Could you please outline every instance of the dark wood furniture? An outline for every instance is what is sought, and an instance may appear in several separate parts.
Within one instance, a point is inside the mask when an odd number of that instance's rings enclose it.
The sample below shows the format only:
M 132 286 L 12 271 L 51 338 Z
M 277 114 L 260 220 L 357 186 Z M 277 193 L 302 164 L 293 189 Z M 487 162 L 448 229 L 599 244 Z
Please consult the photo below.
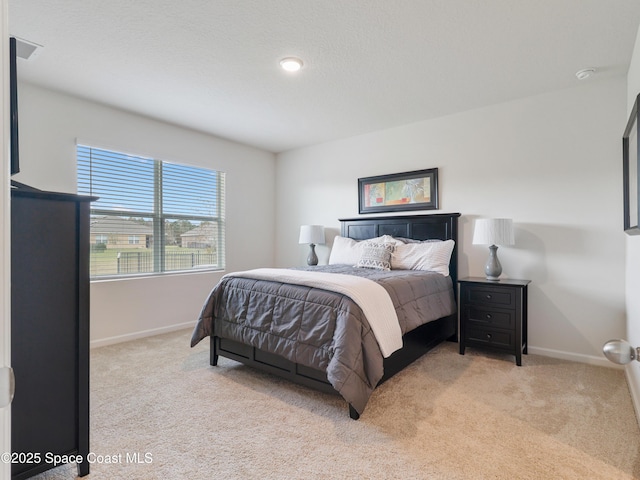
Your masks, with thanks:
M 506 279 L 498 281 L 493 281 L 478 277 L 468 277 L 459 280 L 459 298 L 458 303 L 460 339 L 459 344 L 460 354 L 464 354 L 466 346 L 486 348 L 515 355 L 517 365 L 522 366 L 522 353 L 527 354 L 527 301 L 529 280 L 522 280 Z
M 366 217 L 350 219 L 340 219 L 342 236 L 360 240 L 386 235 L 420 240 L 435 239 L 443 240 L 452 239 L 456 242 L 450 261 L 450 274 L 455 289 L 457 274 L 457 221 L 460 213 L 384 217 Z M 297 383 L 330 393 L 337 393 L 329 382 L 325 372 L 294 363 L 284 358 L 235 341 L 215 336 L 210 336 L 210 364 L 215 366 L 220 355 L 276 375 Z M 384 360 L 384 375 L 379 384 L 390 378 L 438 344 L 447 339 L 455 341 L 457 329 L 457 315 L 455 314 L 425 324 L 405 334 L 403 338 L 403 347 Z M 358 413 L 349 405 L 350 418 L 359 419 Z
M 93 198 L 21 188 L 11 190 L 11 352 L 16 384 L 15 395 L 12 405 L 12 451 L 22 462 L 12 464 L 12 479 L 24 479 L 54 467 L 48 455 L 82 455 L 83 462 L 78 463 L 78 475 L 83 476 L 89 473 L 89 356 L 89 203 Z

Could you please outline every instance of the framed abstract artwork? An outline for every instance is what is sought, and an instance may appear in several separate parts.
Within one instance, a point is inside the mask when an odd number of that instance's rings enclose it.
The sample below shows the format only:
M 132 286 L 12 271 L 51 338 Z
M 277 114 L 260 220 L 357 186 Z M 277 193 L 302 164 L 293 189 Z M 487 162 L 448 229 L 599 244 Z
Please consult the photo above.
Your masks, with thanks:
M 623 137 L 623 200 L 624 222 L 624 231 L 630 235 L 636 235 L 640 234 L 640 211 L 639 207 L 640 203 L 640 192 L 638 188 L 640 178 L 639 175 L 638 164 L 640 153 L 640 147 L 638 141 L 640 109 L 639 111 L 640 94 L 638 95 L 634 103 Z
M 438 168 L 427 169 L 358 179 L 359 214 L 369 213 L 390 212 L 413 210 L 425 210 L 438 209 Z

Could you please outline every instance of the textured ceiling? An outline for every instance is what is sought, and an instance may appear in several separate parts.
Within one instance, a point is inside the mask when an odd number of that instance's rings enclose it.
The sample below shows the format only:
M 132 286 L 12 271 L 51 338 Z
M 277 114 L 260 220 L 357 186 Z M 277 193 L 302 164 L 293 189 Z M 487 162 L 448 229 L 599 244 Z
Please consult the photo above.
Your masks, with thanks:
M 590 80 L 626 74 L 640 21 L 640 0 L 121 0 L 9 0 L 9 33 L 44 46 L 34 58 L 18 61 L 19 75 L 25 81 L 276 152 L 387 128 L 577 85 L 575 72 L 589 66 L 599 70 Z M 294 55 L 304 59 L 304 68 L 295 75 L 284 73 L 277 64 L 282 57 Z

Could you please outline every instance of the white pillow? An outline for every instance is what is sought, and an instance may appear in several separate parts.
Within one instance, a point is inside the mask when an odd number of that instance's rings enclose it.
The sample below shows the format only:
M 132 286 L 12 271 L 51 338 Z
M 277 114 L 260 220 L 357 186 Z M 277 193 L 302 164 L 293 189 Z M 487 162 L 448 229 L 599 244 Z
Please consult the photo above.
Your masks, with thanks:
M 416 243 L 397 245 L 391 259 L 392 269 L 416 270 L 435 271 L 445 276 L 449 276 L 449 264 L 451 256 L 455 243 L 452 239 L 438 242 Z
M 364 242 L 359 242 L 350 238 L 335 236 L 329 259 L 329 264 L 339 264 L 356 265 L 361 256 Z

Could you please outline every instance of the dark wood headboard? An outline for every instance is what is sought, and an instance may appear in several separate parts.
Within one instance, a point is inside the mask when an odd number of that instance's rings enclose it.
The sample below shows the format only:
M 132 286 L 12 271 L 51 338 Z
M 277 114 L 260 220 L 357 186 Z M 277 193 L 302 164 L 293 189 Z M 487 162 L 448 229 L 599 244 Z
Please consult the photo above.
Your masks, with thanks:
M 455 241 L 455 245 L 450 262 L 450 275 L 452 279 L 454 291 L 457 287 L 458 267 L 457 255 L 458 247 L 458 219 L 461 213 L 440 213 L 438 214 L 376 217 L 361 217 L 349 219 L 340 219 L 341 225 L 341 236 L 361 240 L 387 235 L 418 240 L 438 239 L 445 240 L 451 239 Z

